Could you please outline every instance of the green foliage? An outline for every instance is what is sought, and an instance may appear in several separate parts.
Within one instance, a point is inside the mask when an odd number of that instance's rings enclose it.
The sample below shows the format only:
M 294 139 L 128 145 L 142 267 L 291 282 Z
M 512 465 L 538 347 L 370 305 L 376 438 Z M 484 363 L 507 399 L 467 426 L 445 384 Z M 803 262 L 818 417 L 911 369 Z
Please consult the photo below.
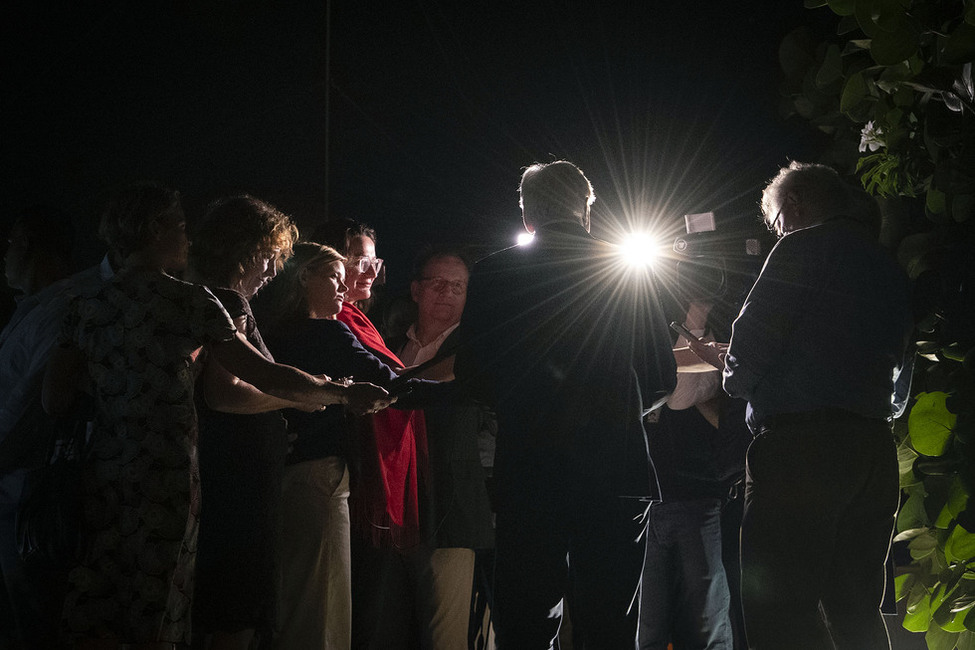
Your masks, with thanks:
M 830 10 L 837 18 L 836 34 L 817 36 L 802 28 L 785 37 L 778 52 L 785 77 L 782 87 L 784 114 L 802 118 L 834 139 L 824 162 L 859 178 L 867 192 L 885 198 L 882 241 L 893 249 L 914 282 L 917 352 L 909 416 L 894 423 L 903 502 L 897 517 L 895 543 L 906 544 L 912 561 L 895 580 L 897 598 L 906 602 L 905 629 L 924 634 L 929 650 L 975 650 L 975 478 L 975 218 L 975 83 L 971 66 L 975 55 L 975 0 L 803 0 L 809 10 Z
M 937 391 L 930 393 L 921 393 L 915 397 L 915 403 L 910 412 L 908 423 L 911 441 L 914 449 L 920 454 L 936 457 L 942 456 L 946 451 L 947 445 L 957 416 L 947 410 L 946 405 L 947 393 Z
M 828 7 L 841 18 L 837 35 L 853 37 L 816 43 L 804 29 L 788 35 L 780 48 L 780 58 L 787 77 L 784 87 L 789 112 L 800 115 L 849 146 L 865 152 L 860 130 L 865 125 L 870 128 L 880 146 L 858 160 L 857 171 L 869 192 L 884 196 L 911 196 L 932 193 L 927 205 L 930 214 L 959 222 L 967 221 L 975 212 L 975 96 L 971 62 L 975 55 L 975 3 L 943 0 L 807 0 L 806 7 Z
M 855 171 L 862 172 L 862 180 L 864 188 L 871 194 L 879 194 L 884 196 L 897 195 L 915 196 L 915 187 L 918 183 L 917 179 L 911 174 L 902 169 L 900 157 L 886 152 L 882 152 L 859 158 Z M 944 206 L 942 197 L 941 209 L 943 212 Z

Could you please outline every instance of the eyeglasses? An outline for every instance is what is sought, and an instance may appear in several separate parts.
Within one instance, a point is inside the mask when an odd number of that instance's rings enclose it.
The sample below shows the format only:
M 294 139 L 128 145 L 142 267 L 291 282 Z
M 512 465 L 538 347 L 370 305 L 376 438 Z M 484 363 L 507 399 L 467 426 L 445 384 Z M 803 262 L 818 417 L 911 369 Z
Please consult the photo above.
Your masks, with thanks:
M 347 261 L 348 267 L 356 269 L 361 273 L 365 273 L 371 268 L 378 274 L 383 264 L 383 260 L 375 257 L 360 256 L 351 258 Z
M 441 277 L 432 277 L 422 278 L 418 281 L 425 284 L 435 292 L 440 293 L 444 291 L 449 287 L 452 293 L 456 295 L 460 295 L 466 292 L 467 286 L 467 282 L 458 280 L 451 281 Z
M 784 234 L 780 228 L 780 221 L 784 210 L 780 208 L 776 214 L 775 218 L 769 222 L 768 222 L 767 226 L 770 231 L 777 236 L 780 237 Z

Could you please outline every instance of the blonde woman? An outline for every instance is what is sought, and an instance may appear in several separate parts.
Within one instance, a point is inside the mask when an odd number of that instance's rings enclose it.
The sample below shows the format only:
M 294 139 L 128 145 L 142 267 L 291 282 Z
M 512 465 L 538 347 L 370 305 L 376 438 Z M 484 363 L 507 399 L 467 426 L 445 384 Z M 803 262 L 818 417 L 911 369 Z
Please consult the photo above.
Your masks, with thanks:
M 284 649 L 317 648 L 349 648 L 351 636 L 351 601 L 348 445 L 351 434 L 343 409 L 332 407 L 313 413 L 288 411 L 289 431 L 294 437 L 284 476 L 282 519 L 282 589 L 276 647 Z M 280 361 L 295 365 L 311 373 L 322 373 L 390 387 L 397 376 L 391 368 L 362 345 L 347 325 L 335 319 L 344 306 L 347 293 L 345 258 L 334 249 L 314 243 L 298 243 L 292 257 L 266 291 L 269 320 L 265 328 L 269 348 Z M 448 397 L 450 388 L 437 383 L 412 379 L 402 385 L 412 393 L 397 406 L 415 406 L 419 400 Z

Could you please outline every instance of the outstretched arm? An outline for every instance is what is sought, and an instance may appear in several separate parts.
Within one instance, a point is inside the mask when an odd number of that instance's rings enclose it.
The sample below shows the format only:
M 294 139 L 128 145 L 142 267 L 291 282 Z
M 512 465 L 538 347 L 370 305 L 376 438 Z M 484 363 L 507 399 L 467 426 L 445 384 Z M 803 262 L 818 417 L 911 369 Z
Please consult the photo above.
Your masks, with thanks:
M 384 389 L 370 384 L 353 384 L 348 386 L 322 377 L 312 376 L 294 367 L 270 362 L 238 332 L 235 337 L 225 342 L 212 344 L 210 350 L 215 359 L 230 373 L 263 392 L 292 402 L 309 402 L 322 405 L 345 404 L 357 411 L 375 411 L 387 407 L 392 401 Z
M 240 414 L 257 414 L 284 408 L 294 408 L 309 411 L 317 410 L 322 404 L 295 402 L 262 392 L 252 385 L 229 373 L 216 359 L 211 357 L 206 363 L 203 375 L 203 387 L 206 403 L 211 409 L 222 412 Z

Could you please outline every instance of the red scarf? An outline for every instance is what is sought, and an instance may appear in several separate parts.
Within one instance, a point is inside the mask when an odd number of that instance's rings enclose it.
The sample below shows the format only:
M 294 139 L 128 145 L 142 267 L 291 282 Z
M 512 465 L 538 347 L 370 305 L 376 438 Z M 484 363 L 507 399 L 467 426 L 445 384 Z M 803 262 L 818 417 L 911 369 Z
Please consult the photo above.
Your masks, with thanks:
M 373 545 L 405 548 L 415 545 L 419 540 L 418 484 L 420 475 L 426 474 L 427 454 L 425 423 L 422 411 L 389 408 L 372 415 L 356 418 L 362 444 L 361 475 L 350 496 L 350 512 L 353 531 L 366 537 Z M 380 334 L 364 313 L 348 302 L 336 318 L 346 324 L 364 346 L 395 370 L 400 370 L 404 365 L 386 345 Z

